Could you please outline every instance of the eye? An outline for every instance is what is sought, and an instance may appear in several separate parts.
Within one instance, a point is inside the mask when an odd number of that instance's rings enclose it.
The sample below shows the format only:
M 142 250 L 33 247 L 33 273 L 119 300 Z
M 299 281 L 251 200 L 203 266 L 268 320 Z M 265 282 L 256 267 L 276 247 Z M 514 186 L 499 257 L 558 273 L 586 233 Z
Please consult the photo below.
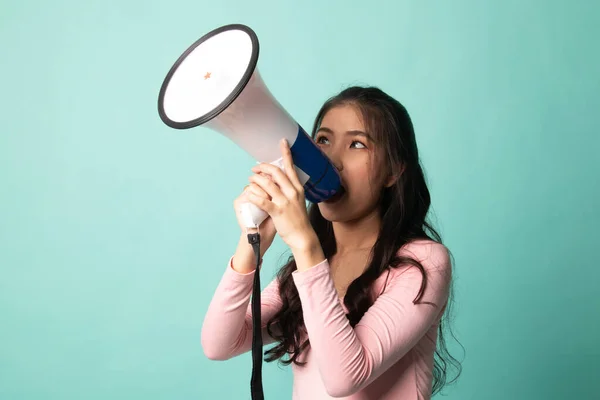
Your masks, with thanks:
M 357 144 L 361 146 L 363 147 L 355 147 L 353 148 L 363 149 L 367 149 L 366 145 L 363 143 L 359 141 L 353 141 L 351 144 L 351 148 L 352 146 L 352 145 Z M 323 136 L 320 136 L 316 138 L 315 141 L 317 144 L 323 144 L 322 139 L 327 140 L 328 140 L 327 138 Z
M 352 144 L 356 143 L 364 147 L 361 147 L 366 149 L 366 147 L 362 142 L 358 141 L 353 141 Z

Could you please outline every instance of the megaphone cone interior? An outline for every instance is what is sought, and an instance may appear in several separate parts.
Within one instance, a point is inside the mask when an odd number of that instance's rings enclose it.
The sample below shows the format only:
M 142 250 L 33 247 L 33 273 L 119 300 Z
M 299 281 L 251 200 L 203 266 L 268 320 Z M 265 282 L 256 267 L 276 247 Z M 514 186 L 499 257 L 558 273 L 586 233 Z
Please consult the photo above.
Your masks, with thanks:
M 186 129 L 206 123 L 228 107 L 240 94 L 252 76 L 258 59 L 259 48 L 257 36 L 250 28 L 243 25 L 227 25 L 204 35 L 185 51 L 175 63 L 167 75 L 159 95 L 159 114 L 164 123 L 176 129 Z

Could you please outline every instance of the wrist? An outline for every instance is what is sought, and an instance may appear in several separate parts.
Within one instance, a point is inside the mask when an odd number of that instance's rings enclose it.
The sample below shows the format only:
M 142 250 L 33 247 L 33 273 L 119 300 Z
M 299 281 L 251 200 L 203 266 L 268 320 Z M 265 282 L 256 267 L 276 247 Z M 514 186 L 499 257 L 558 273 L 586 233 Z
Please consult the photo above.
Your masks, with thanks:
M 233 268 L 239 271 L 248 272 L 256 268 L 256 257 L 254 251 L 252 247 L 249 243 L 246 235 L 242 235 L 239 241 L 233 257 L 233 262 L 236 268 Z
M 297 235 L 287 244 L 292 252 L 305 252 L 313 250 L 315 247 L 320 245 L 317 235 L 313 229 L 307 229 Z
M 300 242 L 297 247 L 291 249 L 299 271 L 304 271 L 322 262 L 325 258 L 324 253 L 317 236 L 314 230 L 311 234 L 307 234 L 305 239 Z

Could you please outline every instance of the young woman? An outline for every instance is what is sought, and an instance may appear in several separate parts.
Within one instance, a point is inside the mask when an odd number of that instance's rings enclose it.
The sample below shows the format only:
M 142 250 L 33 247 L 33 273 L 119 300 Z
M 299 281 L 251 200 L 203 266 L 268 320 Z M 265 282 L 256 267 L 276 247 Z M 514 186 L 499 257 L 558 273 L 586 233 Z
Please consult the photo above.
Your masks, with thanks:
M 282 143 L 285 171 L 266 163 L 255 166 L 249 184 L 233 204 L 237 211 L 241 202 L 250 201 L 270 214 L 260 227 L 262 256 L 271 244 L 277 232 L 293 254 L 261 294 L 264 345 L 278 343 L 266 353 L 266 361 L 280 360 L 284 364 L 293 363 L 293 399 L 312 400 L 331 398 L 364 399 L 429 399 L 446 384 L 448 362 L 460 366 L 446 351 L 442 330 L 442 319 L 450 304 L 452 276 L 450 253 L 426 219 L 430 204 L 430 195 L 420 163 L 412 123 L 406 110 L 400 103 L 379 89 L 371 87 L 350 87 L 326 102 L 316 117 L 311 137 L 338 169 L 346 192 L 342 197 L 306 207 L 303 189 L 293 168 L 288 144 Z M 250 299 L 256 260 L 240 220 L 242 232 L 236 252 L 231 258 L 207 311 L 202 330 L 202 346 L 208 358 L 218 360 L 229 359 L 250 350 L 252 342 L 252 320 Z M 438 340 L 442 351 L 435 351 Z

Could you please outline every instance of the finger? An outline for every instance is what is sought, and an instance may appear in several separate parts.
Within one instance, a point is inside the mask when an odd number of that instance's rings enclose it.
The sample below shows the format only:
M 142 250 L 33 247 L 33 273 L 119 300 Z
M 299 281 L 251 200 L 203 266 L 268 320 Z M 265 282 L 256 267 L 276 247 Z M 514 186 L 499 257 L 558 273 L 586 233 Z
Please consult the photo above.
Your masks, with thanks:
M 291 182 L 299 192 L 303 187 L 298 176 L 295 168 L 291 151 L 288 141 L 286 139 L 282 139 L 281 144 L 281 148 L 285 172 Z
M 250 191 L 249 191 L 247 195 L 248 201 L 255 205 L 270 215 L 276 210 L 276 208 L 274 204 L 270 201 L 263 197 L 261 197 L 257 195 Z
M 286 198 L 295 198 L 297 194 L 298 190 L 296 188 L 291 182 L 287 175 L 282 170 L 282 169 L 274 165 L 266 163 L 261 163 L 253 167 L 252 170 L 256 173 L 262 172 L 270 175 Z
M 265 176 L 258 174 L 256 174 L 249 177 L 249 181 L 255 184 L 263 190 L 269 195 L 272 200 L 277 201 L 281 201 L 285 197 L 281 191 L 278 185 L 272 180 Z
M 263 197 L 269 200 L 271 200 L 271 196 L 258 185 L 254 183 L 250 183 L 252 184 L 248 185 L 248 190 L 257 195 L 261 197 Z

